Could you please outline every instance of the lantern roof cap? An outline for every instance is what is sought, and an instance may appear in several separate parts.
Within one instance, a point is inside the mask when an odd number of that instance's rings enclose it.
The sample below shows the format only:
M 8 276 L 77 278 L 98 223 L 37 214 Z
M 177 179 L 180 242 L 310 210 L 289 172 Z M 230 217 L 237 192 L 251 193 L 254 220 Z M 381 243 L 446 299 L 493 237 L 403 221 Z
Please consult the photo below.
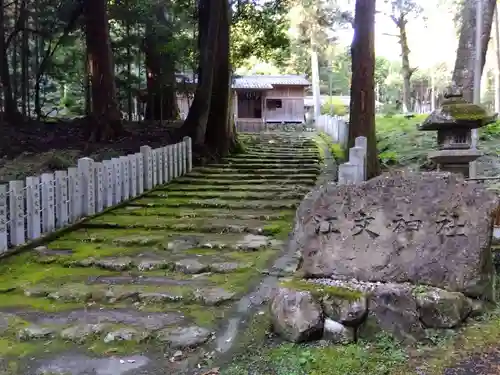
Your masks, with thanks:
M 471 103 L 465 100 L 462 94 L 444 94 L 445 99 L 440 107 L 436 108 L 424 121 L 423 123 L 417 126 L 418 130 L 459 130 L 461 129 L 468 130 L 482 127 L 497 121 L 497 113 L 491 113 L 484 107 L 480 105 Z

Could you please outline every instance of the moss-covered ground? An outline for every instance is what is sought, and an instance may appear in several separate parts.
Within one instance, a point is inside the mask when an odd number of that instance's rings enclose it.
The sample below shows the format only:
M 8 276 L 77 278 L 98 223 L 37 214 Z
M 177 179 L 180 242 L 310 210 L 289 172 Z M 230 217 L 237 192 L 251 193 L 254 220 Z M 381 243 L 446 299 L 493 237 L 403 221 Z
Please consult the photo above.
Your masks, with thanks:
M 0 264 L 0 358 L 13 359 L 46 351 L 55 352 L 70 345 L 61 331 L 76 325 L 103 323 L 107 327 L 72 344 L 97 353 L 141 351 L 158 347 L 157 330 L 197 326 L 214 332 L 230 316 L 234 304 L 261 280 L 262 273 L 279 254 L 292 225 L 296 206 L 314 183 L 320 171 L 318 150 L 311 138 L 284 136 L 264 136 L 257 142 L 248 142 L 244 152 L 230 157 L 215 165 L 194 168 L 192 172 L 122 207 L 87 221 L 81 227 L 37 248 L 3 260 Z M 109 333 L 131 328 L 137 332 L 132 336 L 104 342 Z M 21 333 L 28 326 L 30 334 L 21 339 Z M 2 329 L 2 319 L 14 319 Z

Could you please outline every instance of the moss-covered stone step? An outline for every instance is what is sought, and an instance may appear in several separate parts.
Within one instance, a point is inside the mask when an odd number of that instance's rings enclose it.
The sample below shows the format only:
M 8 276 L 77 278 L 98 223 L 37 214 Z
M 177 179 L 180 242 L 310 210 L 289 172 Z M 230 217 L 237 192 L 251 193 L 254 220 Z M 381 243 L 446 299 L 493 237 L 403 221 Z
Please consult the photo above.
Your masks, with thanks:
M 203 218 L 206 220 L 212 218 L 251 220 L 290 220 L 295 214 L 295 210 L 284 210 L 280 211 L 270 210 L 246 210 L 222 209 L 218 208 L 216 209 L 210 208 L 206 209 L 202 208 L 191 209 L 185 208 L 154 207 L 125 206 L 127 207 L 120 208 L 113 210 L 113 214 L 118 215 L 145 216 L 165 216 L 175 218 Z
M 247 179 L 251 180 L 256 178 L 270 180 L 295 180 L 293 179 L 301 180 L 310 179 L 314 180 L 317 178 L 317 174 L 307 173 L 298 173 L 291 175 L 271 174 L 269 170 L 266 174 L 236 173 L 217 173 L 207 174 L 200 172 L 193 171 L 186 176 L 189 178 L 194 178 L 194 177 L 207 179 L 207 180 L 230 181 L 240 181 Z
M 146 197 L 131 202 L 129 206 L 152 207 L 185 207 L 194 208 L 198 207 L 207 208 L 243 209 L 275 209 L 279 210 L 288 209 L 297 209 L 299 202 L 295 200 L 267 201 L 268 200 L 249 200 L 235 201 L 219 199 L 186 199 L 172 200 L 166 199 L 162 200 L 152 197 Z
M 94 284 L 90 285 L 79 283 L 67 283 L 61 286 L 38 285 L 33 287 L 28 287 L 24 288 L 24 294 L 28 297 L 37 297 L 65 303 L 88 303 L 90 302 L 108 304 L 125 303 L 140 303 L 144 305 L 157 305 L 172 302 L 180 302 L 193 304 L 201 304 L 207 306 L 217 306 L 234 299 L 236 295 L 236 293 L 212 286 L 198 287 L 194 287 L 190 285 L 122 285 Z
M 186 220 L 162 216 L 155 216 L 147 215 L 140 218 L 129 215 L 107 215 L 103 216 L 99 216 L 81 225 L 85 228 L 140 228 L 161 230 L 182 231 L 193 231 L 201 233 L 246 233 L 262 235 L 272 235 L 280 233 L 285 228 L 288 232 L 289 228 L 286 222 L 258 220 L 217 219 L 214 218 L 209 221 L 205 218 L 197 219 L 189 218 Z
M 290 156 L 286 157 L 279 157 L 273 154 L 269 154 L 270 156 L 265 157 L 260 154 L 238 154 L 231 157 L 226 158 L 222 160 L 225 163 L 237 164 L 258 163 L 267 163 L 290 164 L 297 164 L 306 163 L 313 164 L 318 163 L 319 156 L 307 157 L 303 157 L 295 155 Z
M 269 150 L 269 152 L 280 151 L 278 150 L 283 150 L 287 151 L 296 150 L 300 152 L 305 151 L 316 151 L 316 144 L 306 143 L 308 144 L 301 144 L 297 143 L 291 144 L 284 144 L 270 143 L 270 142 L 266 144 L 249 144 L 245 145 L 245 152 L 255 150 Z
M 122 229 L 95 229 L 91 231 L 83 228 L 68 233 L 62 238 L 52 242 L 46 246 L 52 249 L 71 250 L 73 258 L 84 259 L 98 256 L 129 255 L 132 250 L 136 254 L 138 247 L 145 250 L 158 249 L 168 250 L 170 252 L 192 252 L 196 254 L 211 249 L 217 249 L 251 251 L 261 251 L 267 249 L 281 249 L 282 242 L 267 236 L 241 233 L 182 233 L 154 231 L 141 228 L 135 228 L 127 229 L 126 235 Z M 12 276 L 7 268 L 8 278 Z
M 252 175 L 263 176 L 267 175 L 272 172 L 274 176 L 275 175 L 283 175 L 289 177 L 293 175 L 317 175 L 321 172 L 317 167 L 311 168 L 300 167 L 298 168 L 287 168 L 271 169 L 267 168 L 263 169 L 240 169 L 231 167 L 217 168 L 209 166 L 211 167 L 199 167 L 194 170 L 195 173 L 212 174 L 244 175 L 247 176 Z
M 279 169 L 300 169 L 302 168 L 307 170 L 310 169 L 316 171 L 321 168 L 316 162 L 300 163 L 302 162 L 290 163 L 284 163 L 264 162 L 260 162 L 256 163 L 243 159 L 242 158 L 243 162 L 228 162 L 225 164 L 212 164 L 208 167 L 218 169 L 223 169 L 232 168 L 240 170 L 259 170 L 263 169 L 267 170 L 272 169 L 272 170 Z
M 265 156 L 270 155 L 293 155 L 305 157 L 306 156 L 310 157 L 313 156 L 317 156 L 320 152 L 316 149 L 304 149 L 300 150 L 292 148 L 288 149 L 281 149 L 275 148 L 277 149 L 265 148 L 251 148 L 246 150 L 244 154 L 261 154 Z
M 156 191 L 187 192 L 199 191 L 208 192 L 269 192 L 271 193 L 288 192 L 306 193 L 310 191 L 310 187 L 292 183 L 283 185 L 276 184 L 274 185 L 269 184 L 263 185 L 253 185 L 247 184 L 245 180 L 243 183 L 239 184 L 211 185 L 193 185 L 172 183 L 158 188 Z
M 17 312 L 0 312 L 0 320 L 10 322 L 9 327 L 2 338 L 3 342 L 13 339 L 10 344 L 19 349 L 36 352 L 29 344 L 50 349 L 55 349 L 61 346 L 68 347 L 71 343 L 88 346 L 94 352 L 97 344 L 104 352 L 108 350 L 117 351 L 116 345 L 146 343 L 154 340 L 174 350 L 183 349 L 193 349 L 205 343 L 213 338 L 212 326 L 203 327 L 195 324 L 188 317 L 176 312 L 145 312 L 129 309 L 108 309 L 86 308 L 54 313 L 45 313 L 37 311 Z
M 283 147 L 261 146 L 249 146 L 245 148 L 245 153 L 261 152 L 272 153 L 276 152 L 277 153 L 294 153 L 298 154 L 317 153 L 317 149 L 315 146 L 311 147 L 310 146 L 304 147 Z
M 229 186 L 235 184 L 239 184 L 244 183 L 248 185 L 266 185 L 271 184 L 276 185 L 279 181 L 264 178 L 255 178 L 258 176 L 254 176 L 254 178 L 240 179 L 225 179 L 221 180 L 211 176 L 199 175 L 201 176 L 189 177 L 182 177 L 176 180 L 176 184 L 197 185 L 218 185 Z M 297 178 L 295 175 L 295 178 L 287 179 L 282 178 L 278 180 L 281 181 L 285 181 L 282 186 L 286 186 L 289 184 L 293 185 L 314 186 L 316 183 L 316 178 Z
M 267 200 L 280 199 L 289 200 L 294 199 L 301 200 L 305 195 L 304 191 L 300 192 L 288 191 L 273 191 L 269 192 L 259 191 L 254 192 L 244 191 L 235 191 L 231 192 L 225 191 L 212 191 L 209 190 L 205 191 L 172 191 L 166 192 L 156 191 L 148 195 L 148 197 L 156 197 L 166 199 L 166 198 L 175 199 L 191 198 L 196 199 L 213 199 L 236 200 L 246 199 L 249 200 Z
M 261 159 L 276 160 L 280 160 L 280 162 L 285 159 L 292 159 L 299 160 L 297 159 L 308 160 L 319 160 L 321 155 L 314 153 L 305 154 L 289 153 L 281 153 L 273 152 L 275 153 L 255 152 L 249 152 L 241 155 L 246 159 L 250 158 Z
M 191 264 L 191 270 L 196 265 L 200 266 L 200 272 L 207 272 L 222 273 L 240 270 L 250 267 L 260 267 L 277 249 L 281 242 L 264 236 L 225 236 L 225 244 L 221 242 L 221 235 L 217 238 L 188 236 L 174 238 L 167 242 L 161 242 L 161 232 L 155 243 L 155 233 L 145 236 L 126 236 L 113 239 L 107 237 L 107 233 L 100 230 L 101 237 L 94 237 L 91 243 L 76 239 L 65 239 L 56 241 L 41 250 L 37 250 L 31 261 L 32 265 L 30 271 L 34 273 L 41 272 L 40 277 L 36 277 L 36 282 L 41 283 L 45 280 L 52 280 L 52 275 L 44 278 L 43 273 L 51 271 L 56 272 L 59 279 L 69 279 L 69 275 L 74 279 L 78 279 L 84 281 L 96 274 L 88 274 L 76 268 L 73 276 L 61 267 L 95 267 L 109 271 L 107 275 L 98 272 L 97 276 L 116 276 L 115 272 L 127 271 L 136 269 L 140 271 L 163 270 L 161 275 L 173 279 L 180 279 L 185 280 L 184 274 L 190 274 L 182 264 Z M 5 278 L 1 278 L 5 290 L 24 284 L 29 284 L 31 279 L 27 275 L 12 282 Z M 256 250 L 255 246 L 246 248 L 246 244 L 262 246 L 258 257 L 256 258 L 252 253 L 239 250 Z M 226 244 L 230 244 L 238 250 L 228 248 Z M 36 263 L 47 265 L 41 268 Z M 231 242 L 227 237 L 233 238 Z

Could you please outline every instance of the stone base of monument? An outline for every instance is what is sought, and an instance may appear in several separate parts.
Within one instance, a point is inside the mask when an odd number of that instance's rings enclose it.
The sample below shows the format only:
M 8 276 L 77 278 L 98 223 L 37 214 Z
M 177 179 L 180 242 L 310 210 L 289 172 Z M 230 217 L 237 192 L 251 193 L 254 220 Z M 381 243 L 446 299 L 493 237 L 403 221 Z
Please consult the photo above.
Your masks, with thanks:
M 448 329 L 460 326 L 469 318 L 483 314 L 487 305 L 482 301 L 469 298 L 459 292 L 451 292 L 438 288 L 426 286 L 415 286 L 410 284 L 380 283 L 319 279 L 317 280 L 294 280 L 283 282 L 276 292 L 270 304 L 270 310 L 274 329 L 282 338 L 295 343 L 319 339 L 324 339 L 336 344 L 350 343 L 360 339 L 368 340 L 375 339 L 379 333 L 384 332 L 391 334 L 397 339 L 409 344 L 426 340 L 426 329 Z
M 289 243 L 290 252 L 300 251 L 301 257 L 298 273 L 302 277 L 283 282 L 272 299 L 270 307 L 274 330 L 287 340 L 298 342 L 324 337 L 336 342 L 354 341 L 358 338 L 372 338 L 380 332 L 386 332 L 405 342 L 415 342 L 426 338 L 426 330 L 448 329 L 460 326 L 470 317 L 481 313 L 489 303 L 495 303 L 495 272 L 491 246 L 493 227 L 493 214 L 499 205 L 499 197 L 477 182 L 468 182 L 456 174 L 436 172 L 418 174 L 408 173 L 386 174 L 357 185 L 326 184 L 310 192 L 304 199 L 297 211 L 293 234 Z

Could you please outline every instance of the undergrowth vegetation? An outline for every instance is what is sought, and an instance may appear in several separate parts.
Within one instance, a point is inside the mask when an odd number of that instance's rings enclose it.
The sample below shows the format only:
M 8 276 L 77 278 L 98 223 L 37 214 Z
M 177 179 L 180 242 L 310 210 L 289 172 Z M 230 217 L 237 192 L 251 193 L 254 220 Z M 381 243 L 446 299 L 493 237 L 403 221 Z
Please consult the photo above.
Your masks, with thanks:
M 416 169 L 422 168 L 424 169 L 428 166 L 427 155 L 429 151 L 437 149 L 437 141 L 436 137 L 437 133 L 433 131 L 418 131 L 416 126 L 424 121 L 427 115 L 418 115 L 409 119 L 399 115 L 396 116 L 381 116 L 376 118 L 377 143 L 379 154 L 379 158 L 383 167 L 387 168 L 392 167 L 408 167 Z M 500 121 L 479 130 L 479 149 L 488 155 L 500 156 L 500 145 L 498 144 L 500 139 Z

